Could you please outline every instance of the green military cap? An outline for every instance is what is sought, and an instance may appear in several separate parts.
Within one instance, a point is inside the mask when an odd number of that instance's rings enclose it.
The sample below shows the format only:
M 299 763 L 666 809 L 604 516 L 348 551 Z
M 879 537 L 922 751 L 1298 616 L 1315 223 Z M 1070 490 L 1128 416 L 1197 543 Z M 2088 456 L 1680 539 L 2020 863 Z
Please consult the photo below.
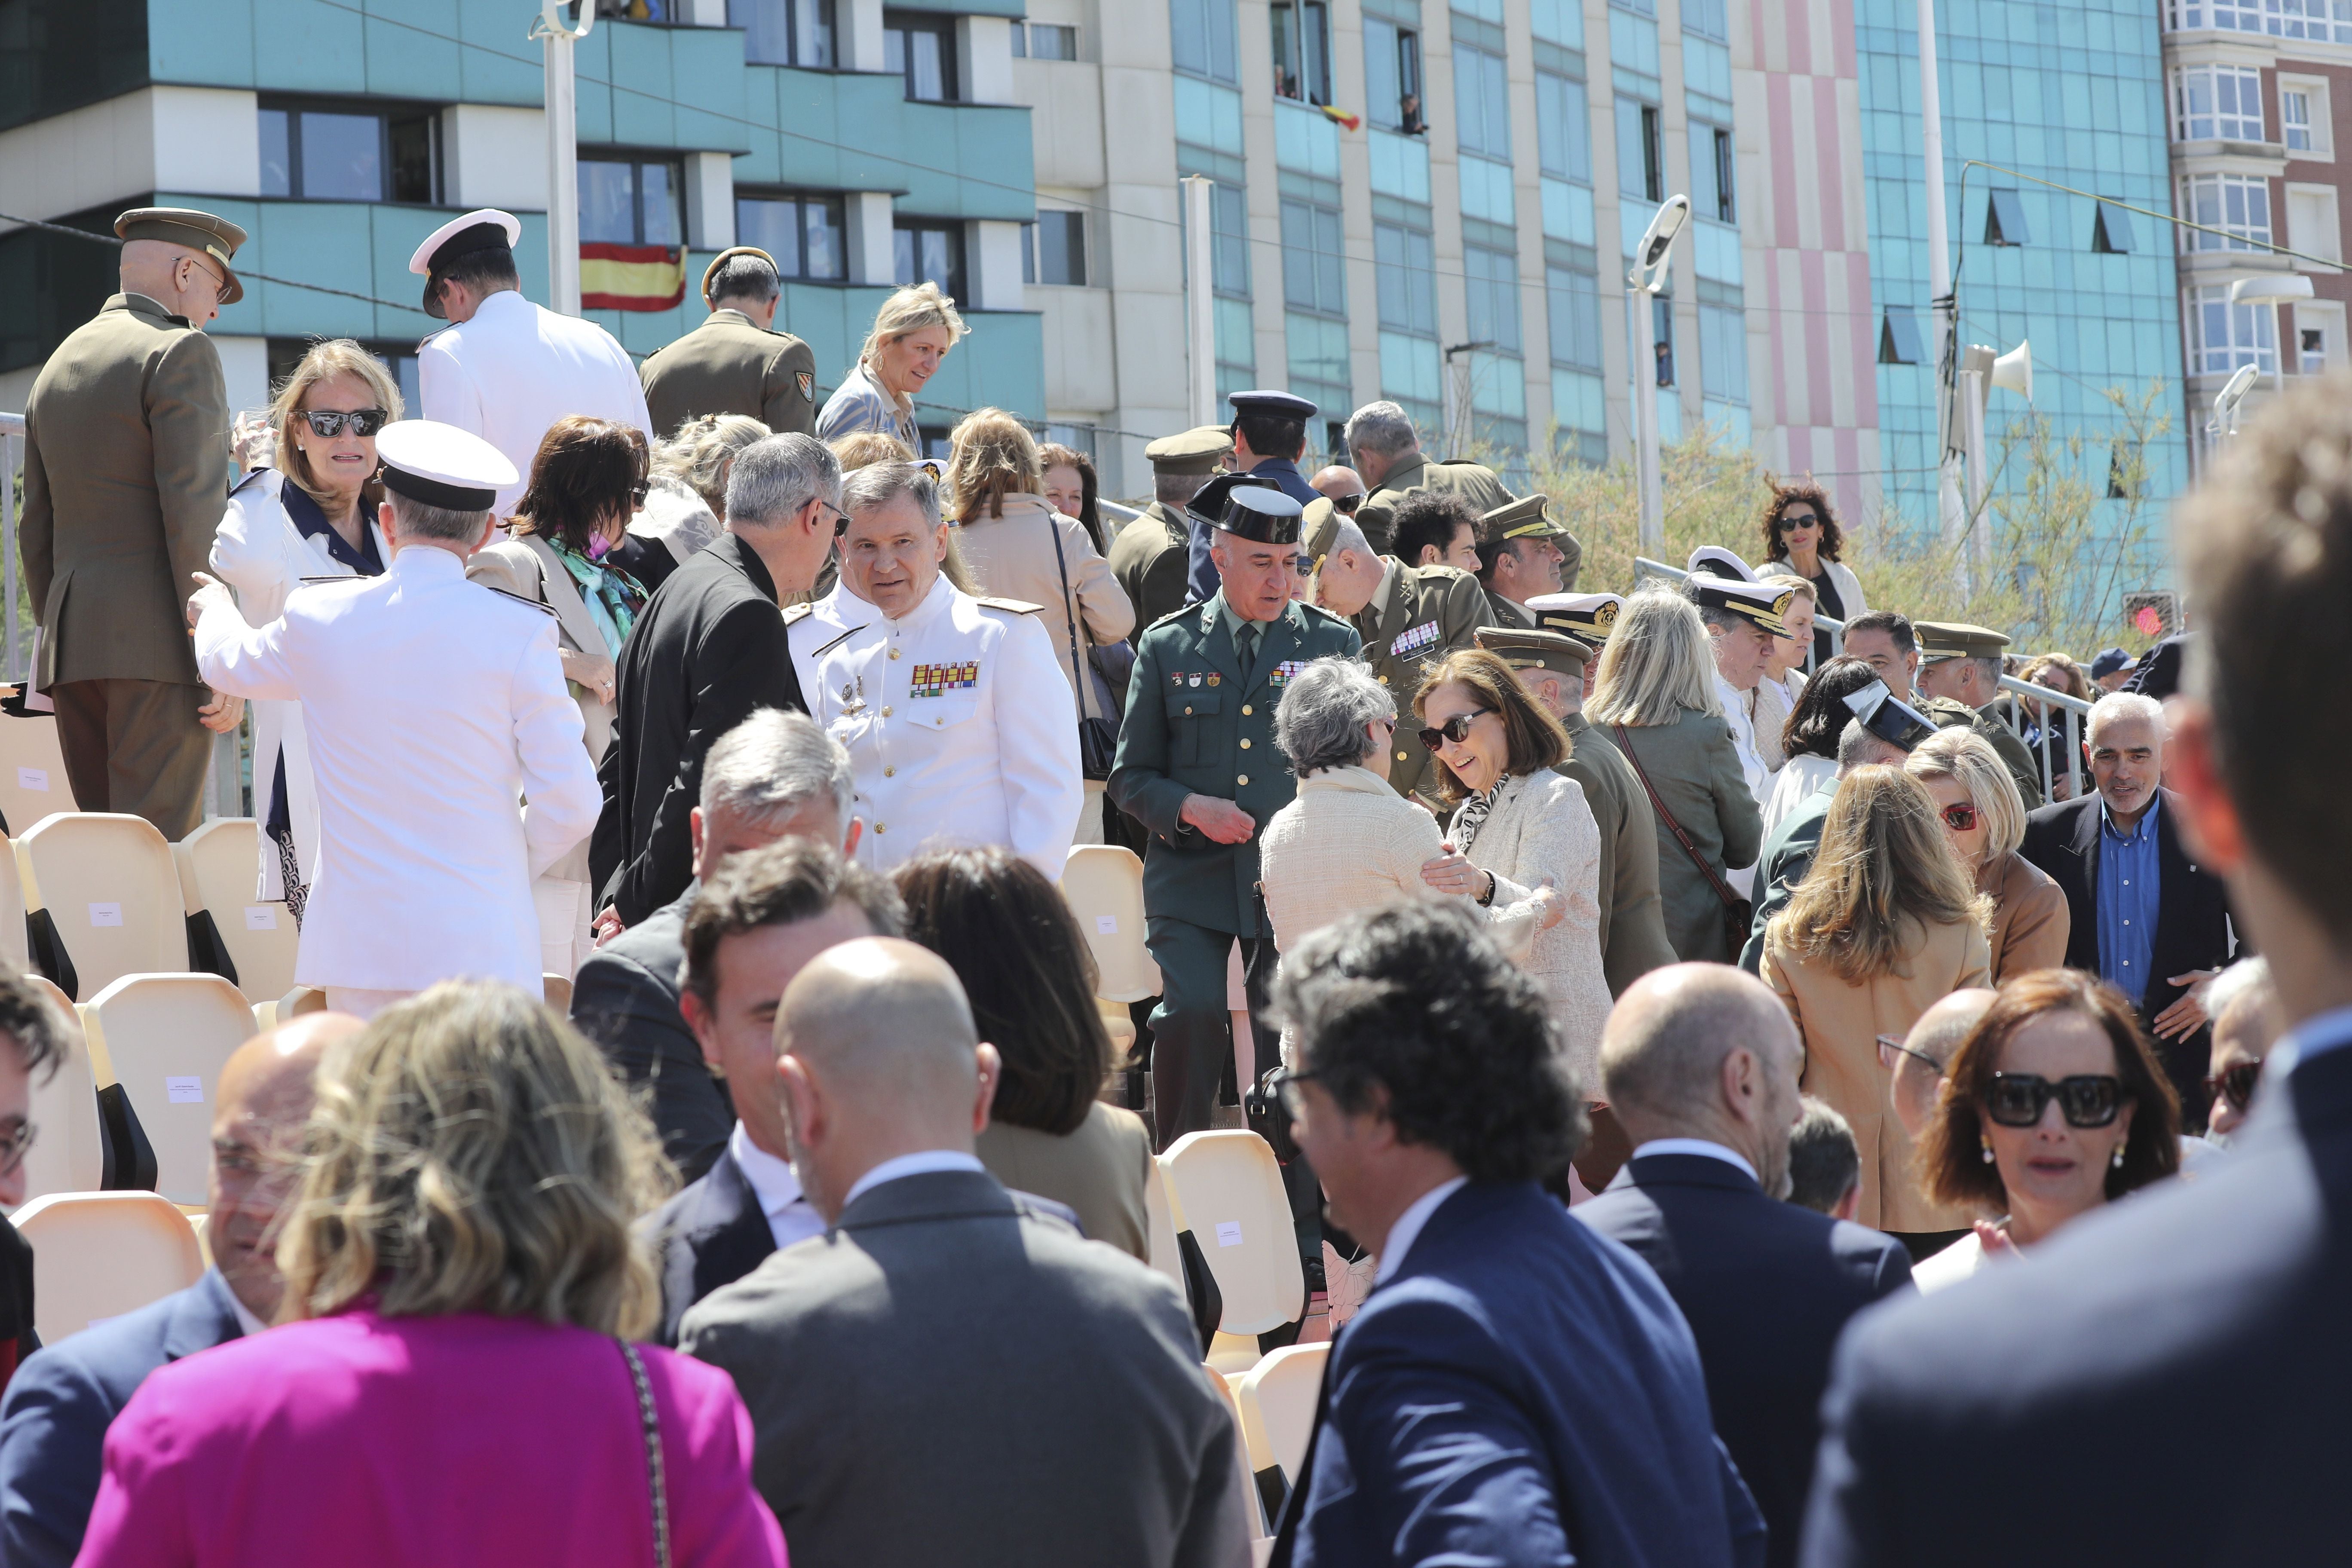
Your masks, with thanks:
M 224 218 L 194 209 L 152 207 L 128 210 L 117 217 L 113 230 L 123 241 L 148 240 L 174 244 L 203 252 L 218 264 L 225 280 L 217 300 L 222 306 L 236 303 L 244 297 L 241 284 L 228 265 L 236 251 L 248 237 L 246 230 Z
M 1526 608 L 1535 618 L 1538 627 L 1568 635 L 1592 646 L 1606 642 L 1623 605 L 1622 596 L 1613 594 L 1560 594 L 1539 595 L 1527 602 Z
M 1478 523 L 1477 539 L 1484 544 L 1525 538 L 1566 536 L 1569 531 L 1547 516 L 1548 498 L 1539 492 L 1517 500 L 1483 514 Z
M 1559 632 L 1538 629 L 1523 629 L 1486 626 L 1478 628 L 1474 635 L 1478 647 L 1494 653 L 1515 668 L 1542 668 L 1562 675 L 1580 677 L 1594 650 L 1589 644 Z
M 701 281 L 700 295 L 706 306 L 713 306 L 711 289 L 718 273 L 730 260 L 738 257 L 752 257 L 767 263 L 772 269 L 775 266 L 773 256 L 756 247 L 738 246 L 722 250 L 713 259 L 706 269 Z
M 1214 473 L 1234 450 L 1234 439 L 1224 426 L 1202 426 L 1177 435 L 1161 437 L 1148 444 L 1144 453 L 1157 473 L 1174 475 Z
M 1923 663 L 1962 658 L 1999 658 L 2010 645 L 2011 638 L 1996 631 L 1971 624 L 1914 622 L 1914 628 Z

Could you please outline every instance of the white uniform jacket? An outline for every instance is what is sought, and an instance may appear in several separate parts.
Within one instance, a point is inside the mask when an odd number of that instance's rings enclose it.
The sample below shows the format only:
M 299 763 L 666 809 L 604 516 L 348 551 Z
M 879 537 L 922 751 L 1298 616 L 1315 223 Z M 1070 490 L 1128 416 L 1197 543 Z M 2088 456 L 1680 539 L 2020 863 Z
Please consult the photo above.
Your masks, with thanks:
M 483 299 L 474 317 L 427 337 L 419 347 L 420 416 L 457 426 L 487 440 L 515 465 L 520 479 L 499 491 L 494 510 L 502 517 L 510 514 L 522 493 L 541 442 L 553 421 L 570 415 L 593 416 L 653 433 L 639 374 L 623 347 L 603 327 L 546 310 L 510 289 Z
M 602 795 L 583 744 L 582 718 L 561 673 L 553 616 L 466 580 L 463 561 L 452 552 L 421 544 L 398 552 L 384 576 L 303 588 L 289 596 L 281 617 L 256 630 L 233 610 L 207 609 L 194 634 L 198 667 L 212 688 L 252 699 L 301 701 L 318 791 L 322 840 L 298 953 L 297 978 L 304 985 L 416 990 L 446 978 L 486 975 L 540 993 L 541 947 L 531 880 L 592 831 Z
M 1073 840 L 1085 796 L 1073 697 L 1038 616 L 963 594 L 941 574 L 920 605 L 895 623 L 841 584 L 815 605 L 789 606 L 791 653 L 813 716 L 848 749 L 855 765 L 856 811 L 866 821 L 857 856 L 875 869 L 888 870 L 929 847 L 1005 846 L 1058 880 Z

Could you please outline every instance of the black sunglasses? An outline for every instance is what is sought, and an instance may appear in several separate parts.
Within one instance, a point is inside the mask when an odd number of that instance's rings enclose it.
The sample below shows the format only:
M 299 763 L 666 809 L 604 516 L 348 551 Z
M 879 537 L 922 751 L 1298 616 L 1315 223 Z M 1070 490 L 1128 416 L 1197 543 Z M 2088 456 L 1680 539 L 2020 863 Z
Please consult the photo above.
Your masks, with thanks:
M 1433 752 L 1442 743 L 1449 742 L 1458 744 L 1465 742 L 1471 727 L 1476 719 L 1491 711 L 1484 709 L 1476 709 L 1449 720 L 1442 726 L 1423 728 L 1418 731 L 1418 735 L 1423 746 Z
M 388 410 L 379 407 L 354 411 L 303 410 L 301 414 L 314 434 L 323 438 L 335 437 L 348 426 L 357 437 L 373 437 L 389 422 Z
M 2246 1110 L 2259 1081 L 2263 1068 L 2261 1060 L 2234 1063 L 2221 1074 L 2209 1077 L 2203 1081 L 2207 1093 L 2224 1098 L 2231 1107 L 2242 1113 Z
M 2112 1075 L 2073 1075 L 2054 1082 L 2037 1075 L 1993 1073 L 1982 1101 L 1988 1117 L 1996 1124 L 2018 1129 L 2036 1125 L 2049 1102 L 2055 1098 L 2068 1124 L 2078 1129 L 2105 1127 L 2116 1120 L 2126 1093 L 2119 1079 Z
M 1942 808 L 1940 816 L 1944 823 L 1955 831 L 1965 832 L 1974 829 L 1978 822 L 1978 810 L 1971 803 L 1955 803 Z
M 1809 512 L 1804 514 L 1785 514 L 1775 522 L 1776 531 L 1784 532 L 1798 527 L 1818 526 L 1820 520 L 1817 514 Z
M 1359 492 L 1354 494 L 1332 499 L 1331 504 L 1334 510 L 1345 515 L 1354 515 L 1367 498 L 1367 492 Z

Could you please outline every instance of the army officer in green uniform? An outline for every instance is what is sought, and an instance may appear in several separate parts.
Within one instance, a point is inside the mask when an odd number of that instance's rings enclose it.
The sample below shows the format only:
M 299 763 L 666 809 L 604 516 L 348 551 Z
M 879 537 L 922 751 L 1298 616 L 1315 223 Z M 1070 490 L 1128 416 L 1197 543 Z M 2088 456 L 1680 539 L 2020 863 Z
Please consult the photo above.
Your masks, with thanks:
M 1548 517 L 1548 497 L 1536 493 L 1503 505 L 1481 516 L 1474 541 L 1480 566 L 1476 577 L 1488 600 L 1487 624 L 1513 629 L 1532 629 L 1538 623 L 1526 605 L 1532 598 L 1571 591 L 1581 548 L 1565 528 Z
M 1222 426 L 1206 426 L 1150 442 L 1144 452 L 1154 471 L 1154 501 L 1115 537 L 1107 556 L 1115 578 L 1136 608 L 1138 627 L 1146 628 L 1191 602 L 1187 581 L 1192 524 L 1185 510 L 1194 496 L 1225 464 L 1234 449 L 1231 435 Z
M 1515 499 L 1495 473 L 1474 462 L 1453 460 L 1433 462 L 1422 452 L 1416 430 L 1402 406 L 1385 399 L 1359 408 L 1347 422 L 1343 437 L 1354 467 L 1370 491 L 1355 517 L 1377 549 L 1387 552 L 1393 540 L 1392 508 L 1405 494 L 1423 489 L 1448 490 L 1463 495 L 1475 514 L 1487 513 Z M 1580 547 L 1569 565 L 1568 579 L 1572 584 Z
M 1472 575 L 1443 565 L 1410 566 L 1391 556 L 1377 555 L 1354 521 L 1320 500 L 1306 510 L 1305 547 L 1316 580 L 1315 603 L 1350 623 L 1362 640 L 1365 659 L 1381 683 L 1390 688 L 1401 711 L 1410 710 L 1426 668 L 1471 643 L 1475 631 L 1486 619 L 1486 598 Z M 1388 780 L 1400 795 L 1437 799 L 1434 759 L 1415 731 L 1400 725 L 1389 757 Z
M 1218 520 L 1211 554 L 1221 585 L 1208 599 L 1150 626 L 1140 641 L 1108 794 L 1150 830 L 1144 876 L 1147 944 L 1162 974 L 1163 993 L 1151 1016 L 1156 1138 L 1163 1151 L 1177 1136 L 1208 1128 L 1222 1063 L 1232 1049 L 1225 984 L 1228 956 L 1237 939 L 1242 946 L 1254 1020 L 1260 1015 L 1276 960 L 1271 929 L 1258 895 L 1260 828 L 1295 796 L 1296 783 L 1275 742 L 1274 713 L 1286 682 L 1312 658 L 1358 654 L 1360 639 L 1343 620 L 1291 597 L 1301 510 L 1298 502 L 1248 476 L 1225 476 L 1193 499 L 1193 510 Z M 1261 1055 L 1268 1057 L 1276 1033 L 1260 1026 Z
M 702 279 L 702 299 L 711 312 L 703 323 L 647 358 L 641 371 L 654 435 L 670 438 L 687 420 L 708 415 L 740 414 L 761 420 L 774 433 L 811 434 L 816 411 L 813 350 L 798 337 L 772 330 L 782 287 L 772 256 L 758 247 L 736 247 L 719 253 Z
M 2031 751 L 2009 727 L 1987 711 L 1999 696 L 2003 653 L 2011 639 L 1995 630 L 1967 624 L 1916 622 L 1920 662 L 1916 682 L 1923 710 L 1941 727 L 1969 726 L 1992 744 L 2016 782 L 2027 812 L 2043 805 L 2039 772 Z

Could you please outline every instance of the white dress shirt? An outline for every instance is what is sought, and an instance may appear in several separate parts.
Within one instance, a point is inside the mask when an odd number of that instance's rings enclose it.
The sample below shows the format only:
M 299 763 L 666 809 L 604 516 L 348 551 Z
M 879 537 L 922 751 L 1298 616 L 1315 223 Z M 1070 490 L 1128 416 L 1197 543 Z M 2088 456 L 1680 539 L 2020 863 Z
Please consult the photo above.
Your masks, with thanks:
M 494 510 L 509 516 L 522 493 L 541 440 L 554 421 L 569 415 L 585 415 L 633 426 L 653 437 L 640 374 L 618 342 L 594 323 L 546 310 L 514 290 L 503 290 L 482 299 L 472 318 L 430 335 L 418 347 L 420 416 L 451 425 L 487 439 L 515 465 L 519 481 L 499 490 Z
M 1385 1283 L 1395 1274 L 1435 1209 L 1467 1182 L 1467 1176 L 1459 1176 L 1439 1184 L 1410 1205 L 1393 1223 L 1381 1248 L 1374 1280 L 1375 1286 Z
M 848 749 L 855 767 L 856 814 L 866 823 L 856 857 L 876 870 L 887 871 L 929 847 L 1005 846 L 1058 880 L 1075 835 L 1086 795 L 1070 683 L 1037 616 L 992 605 L 957 590 L 942 574 L 922 601 L 896 621 L 852 593 L 845 582 L 790 626 L 789 644 L 810 713 Z
M 916 1175 L 941 1172 L 984 1173 L 985 1167 L 975 1155 L 954 1151 L 934 1150 L 901 1155 L 877 1164 L 855 1183 L 842 1203 L 844 1211 L 866 1192 L 887 1182 Z
M 1760 1177 L 1750 1161 L 1728 1147 L 1709 1140 L 1678 1137 L 1651 1140 L 1634 1148 L 1629 1159 L 1635 1160 L 1655 1155 L 1692 1155 L 1717 1159 L 1735 1166 L 1760 1184 Z
M 270 1325 L 250 1310 L 236 1294 L 224 1278 L 221 1282 L 224 1292 L 227 1295 L 243 1335 L 249 1337 L 264 1332 Z M 211 1272 L 219 1273 L 215 1265 Z
M 233 605 L 207 607 L 193 634 L 199 671 L 213 689 L 251 699 L 300 700 L 319 799 L 321 845 L 298 950 L 296 979 L 306 985 L 410 992 L 457 975 L 499 978 L 538 994 L 543 974 L 531 881 L 592 831 L 603 795 L 583 742 L 583 721 L 561 671 L 553 616 L 467 580 L 456 552 L 423 543 L 397 551 L 385 575 L 301 588 L 289 596 L 282 616 L 259 628 L 249 627 Z
M 826 1223 L 807 1198 L 790 1163 L 765 1151 L 753 1142 L 740 1121 L 729 1138 L 729 1152 L 748 1182 L 768 1221 L 778 1251 L 825 1231 Z

